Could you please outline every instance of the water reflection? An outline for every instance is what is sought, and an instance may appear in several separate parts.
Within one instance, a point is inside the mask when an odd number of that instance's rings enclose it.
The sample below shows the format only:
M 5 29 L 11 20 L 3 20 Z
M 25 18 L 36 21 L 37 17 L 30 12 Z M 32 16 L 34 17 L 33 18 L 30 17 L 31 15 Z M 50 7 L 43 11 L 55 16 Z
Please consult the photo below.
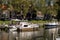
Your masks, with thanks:
M 8 33 L 7 32 L 1 32 L 3 34 L 0 36 L 1 40 L 7 39 L 6 40 L 43 40 L 43 37 L 42 36 L 43 36 L 43 29 L 40 29 L 39 31 L 20 32 L 19 34 L 15 31 L 13 32 L 11 31 Z M 3 36 L 3 37 L 2 36 Z M 2 37 L 2 38 L 1 37 Z
M 35 37 L 36 38 L 40 36 L 43 36 L 43 33 L 39 31 L 33 31 L 29 32 L 20 32 L 18 37 L 18 35 L 17 32 L 13 32 L 13 37 L 17 39 L 19 37 L 20 39 L 21 40 L 26 40 L 30 39 L 30 40 L 34 38 Z

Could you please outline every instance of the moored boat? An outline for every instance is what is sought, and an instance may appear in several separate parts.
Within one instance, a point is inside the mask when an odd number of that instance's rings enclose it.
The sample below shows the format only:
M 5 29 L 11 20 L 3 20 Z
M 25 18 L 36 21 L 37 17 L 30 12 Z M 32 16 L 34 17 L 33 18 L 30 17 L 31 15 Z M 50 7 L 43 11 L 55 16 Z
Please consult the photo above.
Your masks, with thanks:
M 17 30 L 18 27 L 20 30 L 21 31 L 37 31 L 39 27 L 39 25 L 37 24 L 35 24 L 27 22 L 18 22 L 18 24 L 12 26 L 8 26 L 13 28 L 9 30 L 12 31 Z
M 59 24 L 58 22 L 48 22 L 50 23 L 45 23 L 44 25 L 46 29 L 56 28 Z

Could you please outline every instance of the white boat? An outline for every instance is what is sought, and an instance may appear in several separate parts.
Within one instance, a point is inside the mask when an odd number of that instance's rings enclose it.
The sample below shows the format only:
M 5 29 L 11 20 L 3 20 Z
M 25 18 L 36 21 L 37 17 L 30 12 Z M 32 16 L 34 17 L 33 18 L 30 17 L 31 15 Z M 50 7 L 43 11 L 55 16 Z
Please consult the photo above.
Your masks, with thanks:
M 17 30 L 18 29 L 14 26 L 16 25 L 13 25 L 8 27 L 12 28 L 8 30 L 13 31 Z
M 8 26 L 13 28 L 9 30 L 12 31 L 13 31 L 17 29 L 18 28 L 23 31 L 29 31 L 38 30 L 39 26 L 40 25 L 36 24 L 25 22 L 19 22 L 18 24 L 10 26 Z
M 50 23 L 46 23 L 46 25 L 58 25 L 58 22 L 48 22 Z
M 46 29 L 56 28 L 59 24 L 58 22 L 48 22 L 50 23 L 45 23 L 44 25 Z
M 56 40 L 60 40 L 60 38 L 56 38 Z

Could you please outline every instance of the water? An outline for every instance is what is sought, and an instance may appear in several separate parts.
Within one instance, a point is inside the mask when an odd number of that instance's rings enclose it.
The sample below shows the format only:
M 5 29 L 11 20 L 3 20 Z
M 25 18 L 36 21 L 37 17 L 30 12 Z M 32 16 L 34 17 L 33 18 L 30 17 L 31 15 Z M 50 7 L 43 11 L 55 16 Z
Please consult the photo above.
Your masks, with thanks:
M 44 32 L 42 28 L 38 31 L 34 31 L 24 32 L 17 33 L 16 31 L 12 32 L 8 32 L 10 33 L 7 32 L 3 32 L 5 31 L 1 32 L 0 30 L 0 40 L 43 40 L 43 34 Z

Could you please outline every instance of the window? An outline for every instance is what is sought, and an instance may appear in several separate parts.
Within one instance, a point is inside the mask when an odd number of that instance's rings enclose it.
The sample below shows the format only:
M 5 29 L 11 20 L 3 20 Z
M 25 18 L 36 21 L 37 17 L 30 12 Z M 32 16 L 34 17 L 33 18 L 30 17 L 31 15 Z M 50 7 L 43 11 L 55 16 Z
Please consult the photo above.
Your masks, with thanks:
M 24 27 L 28 27 L 28 25 L 24 25 Z

